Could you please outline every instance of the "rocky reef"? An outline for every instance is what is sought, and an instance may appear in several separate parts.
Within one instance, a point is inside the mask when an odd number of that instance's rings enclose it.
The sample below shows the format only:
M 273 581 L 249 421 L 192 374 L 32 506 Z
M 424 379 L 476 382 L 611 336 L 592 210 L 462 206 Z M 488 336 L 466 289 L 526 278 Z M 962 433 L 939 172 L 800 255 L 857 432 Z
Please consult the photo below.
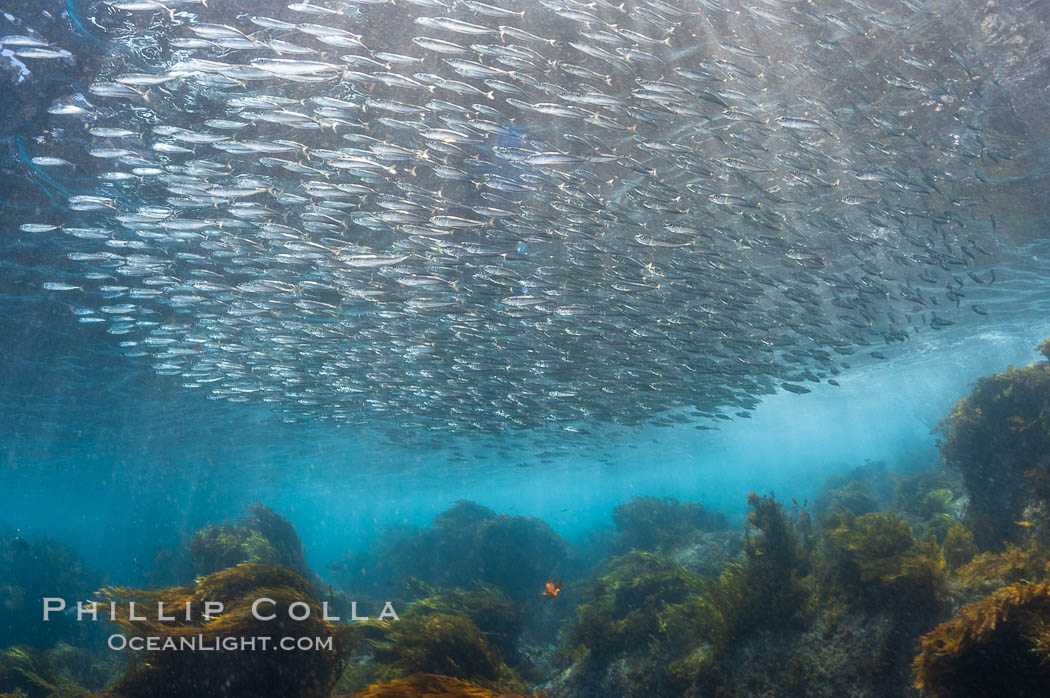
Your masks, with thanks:
M 40 651 L 28 645 L 12 646 L 0 653 L 0 696 L 16 696 L 20 698 L 86 698 L 103 689 L 113 675 L 120 671 L 120 663 L 112 656 L 108 658 L 65 643 L 58 643 L 49 650 Z
M 637 497 L 614 509 L 613 518 L 619 537 L 616 548 L 620 553 L 632 550 L 666 551 L 683 547 L 693 539 L 706 532 L 728 530 L 728 525 L 724 514 L 707 510 L 700 502 L 681 502 L 674 498 Z
M 978 601 L 963 606 L 954 618 L 939 625 L 921 639 L 919 653 L 914 662 L 916 687 L 932 698 L 1009 696 L 1019 698 L 1034 698 L 1047 695 L 1050 678 L 1050 586 L 1023 582 L 1000 588 Z
M 763 623 L 790 625 L 802 611 L 805 592 L 800 580 L 809 566 L 796 528 L 773 498 L 749 495 L 748 537 L 742 560 L 727 563 L 719 577 L 704 577 L 687 570 L 672 559 L 649 552 L 635 550 L 612 561 L 609 572 L 594 582 L 591 601 L 577 608 L 577 619 L 567 630 L 556 658 L 564 671 L 542 687 L 552 695 L 597 695 L 604 693 L 627 696 L 684 695 L 703 691 L 719 682 L 718 675 L 733 643 Z
M 291 523 L 268 507 L 258 503 L 249 507 L 249 513 L 237 523 L 212 525 L 199 529 L 192 537 L 188 546 L 194 572 L 198 575 L 207 575 L 244 563 L 263 564 L 284 567 L 298 572 L 320 586 L 320 578 L 309 569 L 301 539 Z
M 0 537 L 0 630 L 8 648 L 0 654 L 0 698 L 298 696 L 305 698 L 402 696 L 691 697 L 803 696 L 810 698 L 1045 696 L 1050 677 L 1050 488 L 1046 488 L 1050 432 L 1044 424 L 1050 399 L 1050 362 L 983 378 L 941 425 L 943 462 L 929 465 L 869 463 L 830 478 L 812 504 L 751 492 L 742 528 L 699 503 L 639 496 L 613 509 L 612 527 L 593 534 L 590 553 L 575 548 L 539 519 L 501 514 L 472 502 L 458 502 L 423 528 L 391 530 L 362 552 L 348 554 L 331 567 L 335 590 L 308 568 L 302 543 L 292 524 L 261 504 L 237 522 L 203 527 L 177 553 L 200 577 L 160 589 L 103 588 L 100 601 L 162 602 L 179 620 L 134 617 L 122 603 L 113 621 L 125 639 L 152 636 L 164 639 L 276 636 L 331 638 L 329 647 L 299 652 L 143 652 L 126 662 L 95 647 L 79 626 L 29 624 L 35 575 L 49 575 L 67 598 L 86 598 L 101 583 L 68 548 L 48 539 L 24 540 L 10 533 Z M 322 603 L 342 616 L 349 596 L 367 602 L 390 595 L 400 615 L 350 623 L 322 618 Z M 249 612 L 250 601 L 261 595 L 273 599 L 278 620 L 263 624 Z M 197 604 L 205 599 L 224 601 L 224 614 L 209 618 Z M 294 604 L 311 610 L 310 620 L 290 622 L 285 614 Z
M 570 576 L 569 546 L 549 525 L 535 518 L 499 514 L 474 502 L 462 501 L 435 517 L 429 528 L 393 530 L 380 537 L 368 551 L 348 555 L 330 567 L 338 587 L 359 594 L 382 595 L 398 589 L 403 596 L 412 597 L 415 590 L 405 586 L 417 579 L 434 588 L 468 588 L 479 582 L 496 587 L 518 603 L 534 598 L 553 575 Z
M 110 687 L 106 695 L 111 698 L 213 696 L 217 697 L 258 698 L 295 695 L 304 698 L 324 698 L 330 695 L 343 668 L 350 628 L 327 621 L 310 583 L 294 570 L 268 565 L 245 563 L 202 577 L 191 586 L 153 590 L 142 590 L 108 587 L 100 593 L 104 600 L 117 602 L 115 622 L 128 638 L 160 638 L 161 642 L 189 639 L 198 647 L 218 647 L 220 643 L 250 641 L 262 637 L 330 641 L 326 646 L 314 644 L 308 649 L 300 649 L 297 643 L 290 649 L 257 648 L 213 651 L 182 648 L 182 644 L 143 653 L 142 659 Z M 253 613 L 252 604 L 259 598 L 269 599 L 265 616 L 274 615 L 272 620 L 262 620 Z M 204 604 L 207 600 L 224 604 L 221 615 L 210 617 Z M 309 618 L 294 621 L 290 612 L 294 603 L 308 610 Z M 129 600 L 143 602 L 140 619 L 133 614 Z M 165 615 L 179 620 L 161 619 L 158 604 L 163 602 Z
M 986 585 L 989 577 L 1008 580 L 1045 565 L 1045 559 L 1030 549 L 980 555 L 959 502 L 966 502 L 960 483 L 942 469 L 901 475 L 877 464 L 830 479 L 818 499 L 822 513 L 812 517 L 804 503 L 785 507 L 772 496 L 749 495 L 743 549 L 736 555 L 721 556 L 720 571 L 692 571 L 677 563 L 691 546 L 655 545 L 652 551 L 635 550 L 611 561 L 593 578 L 591 593 L 563 634 L 556 660 L 562 671 L 540 687 L 551 696 L 578 697 L 606 694 L 629 696 L 737 696 L 768 695 L 827 696 L 918 696 L 911 668 L 921 637 L 953 614 L 953 600 L 962 589 Z M 676 540 L 694 542 L 711 533 L 697 530 Z M 872 474 L 883 480 L 872 488 L 867 481 Z
M 1025 527 L 1016 523 L 1021 520 L 1047 529 L 1050 498 L 1050 338 L 1037 348 L 1047 359 L 1022 368 L 1012 367 L 1001 373 L 979 379 L 968 397 L 960 399 L 939 426 L 939 446 L 945 462 L 960 473 L 970 499 L 968 517 L 977 542 L 983 548 L 1000 547 L 1009 542 L 1017 542 L 1025 533 Z
M 44 536 L 26 539 L 12 532 L 7 535 L 0 535 L 0 646 L 22 644 L 47 648 L 61 641 L 97 649 L 101 639 L 91 628 L 77 623 L 68 616 L 56 616 L 46 623 L 40 622 L 40 600 L 44 597 L 60 597 L 66 599 L 88 599 L 99 588 L 103 579 L 101 575 L 88 569 L 77 553 L 71 548 L 51 538 Z
M 625 695 L 710 696 L 947 696 L 1046 695 L 1050 617 L 1046 600 L 1050 571 L 1049 462 L 1050 363 L 1043 362 L 982 379 L 941 424 L 941 451 L 948 468 L 898 470 L 875 462 L 830 479 L 809 512 L 805 503 L 786 509 L 771 497 L 750 496 L 744 553 L 716 575 L 708 568 L 698 573 L 683 568 L 681 541 L 702 535 L 701 525 L 672 527 L 673 535 L 631 536 L 642 549 L 612 560 L 592 581 L 592 590 L 565 631 L 557 655 L 562 672 L 542 686 L 552 696 Z M 655 527 L 661 517 L 649 515 L 646 524 Z M 1050 359 L 1050 340 L 1039 348 Z
M 529 690 L 521 674 L 529 674 L 534 681 L 537 677 L 535 669 L 519 651 L 518 641 L 523 625 L 521 610 L 504 594 L 492 587 L 476 591 L 449 590 L 422 599 L 412 604 L 397 621 L 367 623 L 355 629 L 357 661 L 348 668 L 339 683 L 338 689 L 343 692 L 363 691 L 366 684 L 397 685 L 397 681 L 407 681 L 419 676 L 440 675 L 491 690 L 523 692 Z

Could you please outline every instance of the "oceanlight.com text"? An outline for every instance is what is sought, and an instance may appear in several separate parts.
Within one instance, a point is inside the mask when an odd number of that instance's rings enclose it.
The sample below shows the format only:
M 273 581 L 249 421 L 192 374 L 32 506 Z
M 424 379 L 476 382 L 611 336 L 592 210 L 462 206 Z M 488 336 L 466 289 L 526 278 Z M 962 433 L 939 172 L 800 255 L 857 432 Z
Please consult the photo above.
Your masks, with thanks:
M 270 636 L 244 637 L 235 636 L 217 637 L 207 637 L 200 635 L 177 637 L 146 636 L 126 637 L 120 633 L 109 636 L 108 643 L 109 648 L 116 651 L 126 650 L 155 652 L 160 651 L 327 651 L 333 651 L 333 637 L 284 636 L 275 638 Z

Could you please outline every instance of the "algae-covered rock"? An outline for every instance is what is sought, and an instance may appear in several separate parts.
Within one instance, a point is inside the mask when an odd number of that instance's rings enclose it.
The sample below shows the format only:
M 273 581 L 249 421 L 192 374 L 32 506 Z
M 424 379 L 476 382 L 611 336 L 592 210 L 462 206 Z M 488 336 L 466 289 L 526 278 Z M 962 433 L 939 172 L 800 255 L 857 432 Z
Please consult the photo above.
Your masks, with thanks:
M 374 651 L 377 663 L 384 665 L 389 673 L 402 676 L 420 673 L 438 674 L 471 680 L 500 681 L 502 668 L 499 653 L 484 638 L 476 626 L 465 616 L 431 613 L 415 617 L 405 618 L 392 626 L 383 641 L 376 644 Z
M 41 599 L 45 597 L 58 597 L 71 601 L 90 598 L 102 583 L 101 576 L 87 568 L 77 553 L 71 548 L 45 536 L 27 539 L 17 535 L 0 538 L 0 646 L 27 644 L 36 647 L 49 647 L 58 642 L 77 640 L 79 644 L 97 644 L 98 634 L 92 624 L 78 623 L 70 616 L 56 615 L 47 622 L 41 622 Z
M 870 613 L 859 609 L 851 609 L 843 612 L 821 609 L 803 624 L 763 628 L 732 643 L 721 662 L 718 692 L 699 694 L 732 696 L 742 698 L 756 696 L 811 698 L 918 698 L 919 693 L 911 687 L 910 664 L 914 654 L 914 642 L 921 630 L 902 629 L 897 618 L 885 612 Z
M 823 532 L 825 556 L 824 563 L 830 592 L 841 591 L 852 603 L 864 605 L 872 609 L 894 609 L 915 614 L 935 614 L 945 595 L 945 566 L 940 548 L 932 541 L 920 541 L 914 538 L 907 523 L 896 516 L 876 513 L 855 517 L 847 512 L 830 517 Z
M 636 497 L 628 502 L 615 508 L 613 516 L 616 528 L 620 535 L 619 550 L 625 552 L 634 549 L 652 551 L 669 551 L 689 543 L 702 531 L 725 531 L 728 527 L 724 514 L 709 511 L 700 502 L 682 502 L 672 498 L 661 499 L 654 497 Z
M 336 591 L 309 568 L 301 540 L 293 525 L 286 519 L 262 504 L 254 504 L 249 509 L 249 514 L 237 523 L 207 526 L 195 532 L 189 543 L 189 554 L 192 560 L 192 568 L 199 574 L 210 574 L 244 563 L 280 566 L 295 571 L 311 584 L 313 596 L 326 600 L 336 616 L 347 617 L 351 614 L 350 600 L 344 593 Z M 357 597 L 367 602 L 376 600 Z M 388 598 L 378 599 L 380 605 Z
M 86 650 L 76 648 L 64 643 L 60 643 L 51 649 L 43 652 L 26 645 L 12 646 L 0 652 L 0 696 L 16 695 L 28 698 L 88 698 L 103 688 L 116 668 L 114 661 L 107 661 Z
M 594 601 L 577 608 L 578 618 L 567 630 L 561 654 L 563 662 L 586 652 L 594 659 L 608 658 L 617 653 L 629 651 L 639 646 L 645 646 L 667 629 L 667 620 L 682 604 L 699 597 L 704 588 L 702 579 L 669 560 L 651 553 L 633 551 L 611 562 L 609 573 L 595 582 Z
M 704 577 L 717 577 L 722 574 L 728 565 L 741 559 L 744 551 L 745 538 L 739 531 L 710 531 L 697 534 L 692 543 L 675 551 L 671 556 L 674 561 L 689 571 Z
M 1025 530 L 1014 523 L 1023 519 L 1023 512 L 1028 505 L 1038 502 L 1050 502 L 1050 362 L 1044 361 L 1023 368 L 1011 367 L 1001 373 L 978 379 L 970 395 L 958 401 L 951 412 L 938 426 L 941 437 L 938 443 L 944 461 L 960 473 L 970 500 L 968 514 L 977 543 L 982 549 L 1000 548 L 1007 542 L 1021 542 Z M 1049 344 L 1043 342 L 1040 352 Z
M 815 507 L 818 511 L 832 513 L 845 510 L 861 515 L 877 511 L 880 507 L 868 483 L 862 480 L 851 480 L 840 487 L 824 490 L 815 503 Z
M 749 496 L 749 534 L 742 561 L 730 563 L 717 579 L 704 578 L 659 555 L 635 550 L 611 562 L 608 573 L 594 582 L 593 600 L 579 607 L 577 620 L 566 631 L 556 657 L 564 671 L 543 687 L 558 696 L 609 695 L 635 696 L 710 695 L 727 683 L 724 661 L 733 645 L 764 629 L 793 627 L 806 605 L 807 592 L 800 580 L 810 565 L 793 523 L 772 497 Z
M 942 546 L 944 559 L 949 570 L 956 570 L 971 561 L 978 552 L 972 533 L 962 525 L 956 522 L 949 527 L 945 534 Z
M 307 649 L 277 650 L 259 647 L 231 650 L 170 649 L 145 652 L 142 660 L 112 686 L 107 694 L 113 698 L 271 698 L 328 698 L 343 667 L 350 631 L 348 626 L 337 626 L 323 619 L 323 611 L 308 581 L 292 570 L 274 566 L 245 563 L 201 578 L 194 585 L 151 591 L 109 587 L 101 592 L 106 601 L 118 601 L 116 623 L 128 637 L 157 637 L 181 647 L 183 641 L 214 647 L 220 642 L 247 642 L 262 637 L 310 641 L 319 639 L 325 644 Z M 252 605 L 259 597 L 273 600 L 264 607 L 265 615 L 276 614 L 272 620 L 259 620 L 252 614 Z M 204 601 L 223 602 L 225 610 L 218 617 L 205 617 Z M 306 620 L 291 620 L 289 610 L 293 603 L 310 609 Z M 145 620 L 132 619 L 128 601 L 141 602 L 135 614 L 145 616 Z M 165 615 L 175 616 L 178 622 L 159 619 L 157 602 L 163 602 Z
M 717 584 L 710 584 L 704 595 L 703 627 L 713 642 L 703 663 L 690 656 L 676 662 L 681 671 L 690 667 L 696 673 L 688 688 L 698 696 L 804 696 L 811 698 L 917 696 L 909 686 L 908 669 L 916 637 L 936 623 L 942 575 L 935 544 L 914 540 L 906 523 L 895 517 L 873 512 L 857 518 L 845 509 L 828 516 L 812 553 L 807 552 L 804 509 L 793 521 L 774 500 L 751 495 L 749 520 L 754 530 L 743 561 L 729 566 Z
M 568 547 L 564 540 L 545 523 L 535 518 L 497 514 L 485 507 L 464 500 L 436 517 L 429 529 L 392 531 L 378 540 L 371 550 L 347 556 L 331 566 L 338 585 L 354 594 L 389 595 L 392 589 L 404 589 L 406 581 L 414 578 L 436 588 L 469 588 L 480 582 L 498 588 L 518 604 L 535 601 L 547 580 L 563 575 L 568 558 Z
M 893 509 L 908 521 L 922 521 L 939 514 L 955 514 L 952 508 L 962 493 L 962 483 L 958 478 L 942 470 L 930 470 L 912 474 L 903 478 L 896 484 L 894 492 Z M 853 511 L 858 515 L 868 512 Z
M 594 581 L 593 600 L 577 608 L 577 620 L 566 629 L 562 643 L 555 655 L 555 662 L 564 669 L 562 673 L 542 687 L 553 695 L 581 696 L 606 694 L 624 696 L 679 695 L 689 684 L 690 677 L 676 670 L 675 663 L 695 655 L 703 662 L 712 643 L 711 635 L 718 632 L 705 605 L 705 581 L 672 561 L 652 553 L 635 550 L 611 562 L 607 574 Z
M 893 511 L 909 524 L 914 536 L 921 540 L 934 539 L 944 547 L 945 561 L 950 569 L 958 568 L 977 552 L 972 532 L 965 525 L 965 515 L 969 502 L 960 479 L 952 474 L 943 470 L 925 470 L 901 479 L 895 487 Z
M 914 661 L 915 686 L 930 698 L 975 698 L 1009 696 L 1013 698 L 1037 698 L 1045 696 L 1050 685 L 1050 585 L 1018 583 L 1000 589 L 980 600 L 962 607 L 954 618 L 938 626 L 922 637 L 919 652 Z
M 434 614 L 461 615 L 469 619 L 477 628 L 488 643 L 498 650 L 503 661 L 518 670 L 528 672 L 531 668 L 521 655 L 517 644 L 524 627 L 524 618 L 521 609 L 507 596 L 496 588 L 484 588 L 480 590 L 449 590 L 413 603 L 403 615 L 402 619 L 410 619 Z
M 191 540 L 190 551 L 194 567 L 198 574 L 210 574 L 243 563 L 254 563 L 284 566 L 310 577 L 301 540 L 290 522 L 261 504 L 254 504 L 247 515 L 240 523 L 208 526 L 197 531 Z
M 194 567 L 200 574 L 210 574 L 244 563 L 278 564 L 278 555 L 276 550 L 261 533 L 245 526 L 227 525 L 212 525 L 198 530 L 191 541 L 191 553 Z
M 843 510 L 847 510 L 859 515 L 880 510 L 892 499 L 893 475 L 882 461 L 869 462 L 845 472 L 832 475 L 828 477 L 822 489 L 813 501 L 812 509 L 817 518 Z
M 524 691 L 526 686 L 518 672 L 523 671 L 538 680 L 531 665 L 518 651 L 518 639 L 523 627 L 522 611 L 504 594 L 492 587 L 473 591 L 450 590 L 430 595 L 414 603 L 401 613 L 398 622 L 367 622 L 358 628 L 357 661 L 345 671 L 339 683 L 340 692 L 352 692 L 374 682 L 387 683 L 421 674 L 448 676 L 490 688 Z
M 425 608 L 415 613 L 408 612 L 399 621 L 372 623 L 365 631 L 365 648 L 371 652 L 371 660 L 345 673 L 339 684 L 341 691 L 359 691 L 366 683 L 389 682 L 422 674 L 447 676 L 491 689 L 523 691 L 527 688 L 517 673 L 503 661 L 499 651 L 466 615 L 436 612 L 433 608 Z
M 43 652 L 42 659 L 49 675 L 55 677 L 58 684 L 63 682 L 75 684 L 91 691 L 100 691 L 113 678 L 119 670 L 121 658 L 112 654 L 100 656 L 85 649 L 64 643 L 59 643 L 50 649 Z

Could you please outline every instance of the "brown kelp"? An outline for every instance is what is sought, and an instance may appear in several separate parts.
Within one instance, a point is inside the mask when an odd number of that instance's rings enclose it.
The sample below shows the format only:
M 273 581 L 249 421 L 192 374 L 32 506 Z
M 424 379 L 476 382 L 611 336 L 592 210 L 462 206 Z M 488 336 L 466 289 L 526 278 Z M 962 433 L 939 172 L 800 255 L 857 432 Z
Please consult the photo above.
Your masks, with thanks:
M 297 696 L 304 698 L 325 698 L 330 694 L 343 667 L 349 627 L 324 620 L 322 606 L 313 595 L 311 584 L 293 570 L 267 565 L 245 563 L 198 579 L 193 585 L 152 591 L 110 587 L 100 592 L 103 600 L 117 602 L 114 622 L 130 637 L 157 637 L 177 643 L 187 639 L 211 646 L 226 638 L 249 640 L 260 637 L 282 638 L 331 639 L 330 645 L 307 650 L 175 651 L 151 651 L 112 686 L 108 694 L 115 698 L 209 697 L 254 698 Z M 252 614 L 252 604 L 259 598 L 270 599 L 265 615 L 276 614 L 272 620 L 259 620 Z M 303 621 L 292 620 L 288 612 L 292 604 L 305 604 L 311 614 Z M 224 611 L 216 617 L 205 616 L 204 601 L 223 602 Z M 179 619 L 174 621 L 159 619 L 158 601 L 164 603 L 164 614 Z M 143 602 L 133 619 L 129 601 Z M 102 604 L 100 614 L 105 615 L 109 607 Z
M 245 562 L 275 565 L 289 568 L 309 577 L 310 575 L 301 541 L 292 524 L 269 508 L 261 504 L 255 504 L 250 507 L 248 515 L 238 523 L 207 526 L 197 531 L 190 542 L 190 552 L 194 568 L 198 574 L 210 574 Z
M 447 590 L 415 602 L 403 616 L 409 619 L 433 614 L 464 615 L 475 625 L 486 641 L 499 651 L 502 660 L 522 674 L 530 674 L 535 670 L 519 651 L 518 640 L 524 628 L 524 613 L 511 599 L 494 587 L 483 587 L 478 590 Z
M 749 535 L 743 561 L 730 564 L 718 579 L 705 579 L 654 553 L 633 551 L 611 562 L 609 573 L 594 582 L 593 601 L 578 608 L 578 619 L 567 630 L 556 658 L 566 670 L 555 682 L 566 692 L 610 692 L 622 695 L 682 695 L 689 690 L 709 690 L 718 684 L 719 665 L 736 641 L 762 629 L 793 623 L 805 609 L 807 592 L 801 580 L 810 565 L 794 525 L 774 498 L 749 494 Z
M 351 612 L 350 601 L 345 593 L 335 590 L 308 567 L 301 539 L 291 522 L 264 505 L 257 503 L 250 506 L 248 514 L 236 523 L 206 526 L 196 531 L 187 546 L 192 568 L 198 574 L 209 574 L 243 563 L 254 563 L 281 566 L 299 573 L 312 585 L 313 595 L 326 601 L 339 616 L 348 617 Z
M 338 696 L 335 698 L 526 698 L 523 694 L 490 689 L 462 680 L 436 674 L 419 674 L 411 677 L 371 685 L 349 696 Z
M 938 626 L 921 638 L 919 655 L 914 660 L 915 686 L 931 698 L 975 698 L 1009 696 L 1016 698 L 1035 698 L 1046 695 L 1050 680 L 1050 586 L 1026 583 L 1017 583 L 1000 589 L 980 600 L 962 607 L 954 618 Z
M 1036 544 L 1030 544 L 1022 546 L 1007 544 L 1005 548 L 999 551 L 988 551 L 977 555 L 957 570 L 953 576 L 952 583 L 954 595 L 966 601 L 972 600 L 1005 586 L 1021 582 L 1046 583 L 1050 582 L 1050 549 Z
M 98 690 L 102 689 L 114 669 L 115 662 L 105 660 L 85 650 L 61 643 L 51 649 L 43 652 L 26 645 L 12 646 L 0 652 L 0 698 L 89 698 Z
M 703 580 L 677 565 L 652 553 L 633 551 L 611 562 L 609 573 L 594 582 L 594 601 L 577 608 L 578 619 L 568 630 L 563 648 L 568 654 L 567 659 L 586 651 L 593 658 L 607 658 L 646 644 L 646 640 L 667 627 L 666 617 L 677 607 L 703 592 Z
M 955 522 L 947 528 L 942 545 L 943 555 L 947 568 L 954 571 L 971 561 L 977 553 L 977 549 L 972 532 L 960 523 Z
M 412 607 L 396 622 L 377 620 L 361 625 L 356 634 L 357 652 L 371 653 L 370 661 L 353 665 L 344 673 L 338 685 L 340 691 L 356 691 L 373 682 L 388 683 L 418 675 L 439 675 L 458 679 L 491 689 L 525 691 L 527 687 L 516 671 L 505 663 L 497 645 L 489 640 L 467 614 L 471 611 L 493 631 L 514 632 L 521 621 L 508 613 L 504 597 L 474 595 L 466 598 L 452 594 L 443 598 L 434 597 Z M 512 638 L 491 632 L 492 639 L 513 646 Z
M 408 615 L 399 622 L 392 624 L 385 638 L 374 644 L 375 658 L 388 675 L 401 677 L 418 673 L 440 674 L 495 686 L 517 685 L 520 689 L 524 687 L 515 673 L 503 662 L 497 649 L 487 641 L 475 625 L 466 616 L 441 613 L 425 613 L 418 615 Z
M 907 523 L 894 515 L 870 513 L 857 517 L 847 510 L 828 516 L 822 534 L 824 553 L 822 564 L 828 577 L 824 585 L 826 592 L 842 594 L 852 603 L 865 605 L 872 609 L 896 609 L 919 615 L 935 614 L 943 596 L 945 579 L 943 554 L 935 541 L 920 541 L 914 538 Z
M 916 639 L 938 621 L 945 606 L 943 556 L 935 539 L 917 540 L 906 522 L 893 514 L 871 512 L 858 516 L 839 501 L 834 512 L 822 515 L 820 529 L 809 531 L 803 507 L 791 518 L 770 499 L 752 496 L 751 522 L 762 527 L 752 538 L 747 560 L 728 569 L 717 588 L 707 591 L 713 607 L 722 612 L 722 623 L 708 626 L 729 630 L 707 667 L 699 667 L 696 695 L 784 695 L 812 697 L 910 695 L 909 669 Z

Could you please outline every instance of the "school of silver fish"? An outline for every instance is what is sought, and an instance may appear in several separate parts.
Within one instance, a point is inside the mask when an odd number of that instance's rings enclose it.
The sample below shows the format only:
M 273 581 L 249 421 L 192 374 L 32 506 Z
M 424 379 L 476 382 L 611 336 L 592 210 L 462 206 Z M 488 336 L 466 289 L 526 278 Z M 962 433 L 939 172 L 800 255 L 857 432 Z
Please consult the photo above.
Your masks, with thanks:
M 765 395 L 831 383 L 854 362 L 885 359 L 900 342 L 988 311 L 967 296 L 994 283 L 997 246 L 988 172 L 1017 155 L 1014 137 L 990 126 L 986 104 L 1010 107 L 996 71 L 959 44 L 924 40 L 950 17 L 953 3 L 918 0 L 589 0 L 345 0 L 270 4 L 192 0 L 112 0 L 96 7 L 109 55 L 92 83 L 50 108 L 52 123 L 85 131 L 81 150 L 30 148 L 25 167 L 60 181 L 65 172 L 97 171 L 89 187 L 68 192 L 65 220 L 26 220 L 21 232 L 60 239 L 75 272 L 42 285 L 74 303 L 80 323 L 101 323 L 125 352 L 215 400 L 272 404 L 289 419 L 323 419 L 405 433 L 497 434 L 522 427 L 586 434 L 601 424 L 710 424 L 749 415 Z M 67 60 L 71 53 L 29 33 L 1 39 L 22 62 Z

